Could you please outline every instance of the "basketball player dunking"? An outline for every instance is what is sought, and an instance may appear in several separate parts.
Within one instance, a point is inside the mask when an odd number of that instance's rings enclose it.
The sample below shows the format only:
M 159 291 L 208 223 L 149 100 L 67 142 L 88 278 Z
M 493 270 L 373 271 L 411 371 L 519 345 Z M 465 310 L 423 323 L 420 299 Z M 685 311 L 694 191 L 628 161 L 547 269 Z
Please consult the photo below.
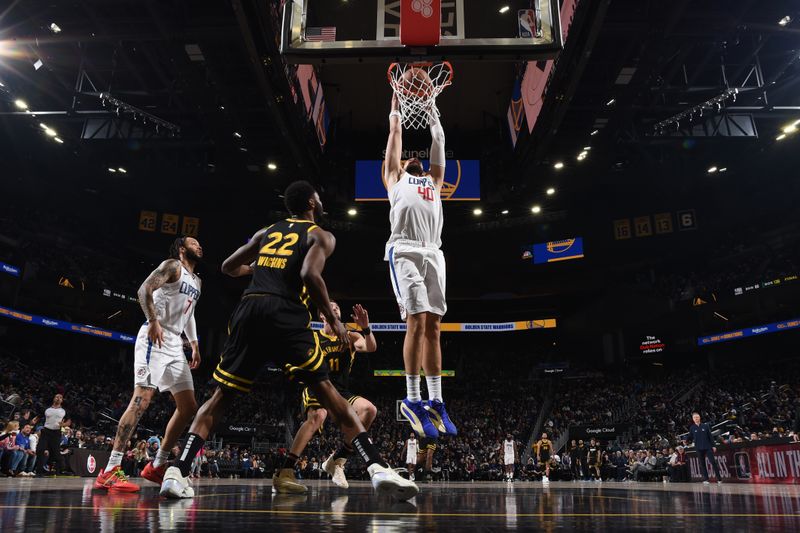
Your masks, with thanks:
M 140 304 L 147 320 L 140 330 L 135 343 L 134 392 L 128 407 L 120 419 L 109 463 L 94 482 L 95 488 L 121 492 L 137 492 L 139 487 L 127 479 L 121 468 L 121 462 L 128 442 L 157 391 L 169 391 L 176 403 L 176 409 L 167 425 L 164 438 L 154 461 L 146 465 L 141 476 L 160 485 L 163 479 L 170 451 L 197 410 L 193 380 L 190 369 L 195 369 L 201 364 L 194 312 L 200 293 L 201 281 L 194 272 L 197 264 L 202 258 L 203 252 L 199 242 L 191 237 L 178 237 L 170 248 L 170 258 L 161 263 L 142 284 L 138 293 Z M 189 365 L 183 351 L 182 332 L 192 345 L 192 361 Z
M 444 131 L 438 118 L 430 122 L 432 141 L 430 152 L 430 171 L 425 172 L 420 161 L 414 158 L 402 163 L 402 119 L 397 98 L 393 95 L 391 112 L 389 117 L 390 127 L 385 157 L 384 176 L 390 203 L 391 235 L 387 243 L 385 259 L 389 261 L 391 281 L 401 314 L 407 325 L 403 354 L 406 375 L 407 395 L 399 409 L 420 437 L 437 438 L 440 432 L 456 436 L 457 430 L 446 412 L 442 394 L 441 378 L 442 356 L 440 342 L 440 322 L 447 309 L 445 298 L 446 277 L 444 256 L 440 249 L 443 220 L 441 192 L 444 181 L 445 165 Z M 420 369 L 425 370 L 429 399 L 423 404 L 420 389 Z
M 516 443 L 511 434 L 507 434 L 505 441 L 503 443 L 505 478 L 507 482 L 513 482 L 514 478 L 514 472 L 515 464 L 518 463 L 518 455 Z
M 405 454 L 406 459 L 405 459 L 409 477 L 410 480 L 415 481 L 415 472 L 419 449 L 419 444 L 414 433 L 412 432 L 404 445 L 403 450 L 401 450 L 401 456 Z
M 321 352 L 328 365 L 330 381 L 353 408 L 364 426 L 365 430 L 369 429 L 377 414 L 377 408 L 368 400 L 349 391 L 349 376 L 356 353 L 369 353 L 377 351 L 377 342 L 369 327 L 369 317 L 367 311 L 360 304 L 353 307 L 353 319 L 361 332 L 348 331 L 348 339 L 343 341 L 339 339 L 324 314 L 320 313 L 324 328 L 319 332 Z M 302 403 L 306 416 L 306 420 L 297 431 L 283 466 L 293 472 L 297 461 L 316 432 L 321 430 L 327 417 L 327 412 L 307 386 L 302 392 Z M 348 459 L 355 451 L 346 444 L 322 463 L 321 468 L 330 475 L 334 484 L 342 488 L 349 488 L 343 467 Z M 272 483 L 277 492 L 294 493 L 304 493 L 308 490 L 304 485 L 276 477 Z M 341 312 L 337 303 L 331 300 L 331 305 L 336 316 L 341 320 Z
M 332 234 L 320 228 L 315 222 L 324 212 L 318 193 L 307 181 L 295 181 L 284 192 L 285 204 L 292 218 L 277 222 L 256 232 L 248 243 L 236 250 L 222 265 L 223 273 L 235 277 L 252 275 L 251 282 L 233 313 L 230 322 L 230 333 L 212 378 L 219 383 L 211 398 L 205 402 L 196 415 L 177 465 L 167 469 L 160 494 L 172 498 L 191 498 L 195 493 L 188 480 L 192 461 L 216 425 L 224 416 L 237 394 L 249 393 L 256 377 L 263 365 L 270 361 L 283 368 L 288 378 L 305 384 L 338 424 L 345 438 L 365 462 L 375 490 L 405 501 L 418 493 L 418 486 L 400 476 L 384 462 L 351 405 L 339 393 L 328 378 L 328 366 L 320 346 L 319 337 L 311 328 L 310 299 L 325 318 L 338 339 L 349 339 L 347 331 L 332 307 L 322 274 L 327 258 L 334 252 L 335 240 Z M 295 482 L 292 469 L 281 469 L 277 482 Z

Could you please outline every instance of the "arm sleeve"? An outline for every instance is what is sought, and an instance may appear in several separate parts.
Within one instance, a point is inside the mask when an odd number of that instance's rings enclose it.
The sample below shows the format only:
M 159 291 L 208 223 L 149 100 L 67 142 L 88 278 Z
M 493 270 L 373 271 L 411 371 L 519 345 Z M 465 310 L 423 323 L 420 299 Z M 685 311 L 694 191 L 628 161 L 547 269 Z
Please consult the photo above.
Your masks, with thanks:
M 193 313 L 186 325 L 184 331 L 189 342 L 195 342 L 198 340 L 197 337 L 196 323 L 195 318 Z
M 430 164 L 439 166 L 445 168 L 446 163 L 445 146 L 445 136 L 444 131 L 438 117 L 430 122 L 430 130 L 432 141 L 430 153 Z

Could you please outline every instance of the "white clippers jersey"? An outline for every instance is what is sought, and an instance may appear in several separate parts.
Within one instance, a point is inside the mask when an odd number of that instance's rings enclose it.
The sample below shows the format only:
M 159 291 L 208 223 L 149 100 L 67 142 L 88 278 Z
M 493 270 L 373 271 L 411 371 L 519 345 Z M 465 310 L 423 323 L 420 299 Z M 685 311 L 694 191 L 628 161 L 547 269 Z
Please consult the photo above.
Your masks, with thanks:
M 514 456 L 514 442 L 512 441 L 505 440 L 504 443 L 504 454 L 507 456 Z
M 153 292 L 153 297 L 157 318 L 161 326 L 173 334 L 180 335 L 184 330 L 193 313 L 200 295 L 201 280 L 181 265 L 181 274 L 180 279 L 172 283 L 167 283 Z
M 408 440 L 407 441 L 407 455 L 411 456 L 416 455 L 417 455 L 418 451 L 418 441 L 415 439 L 410 439 Z
M 400 239 L 419 241 L 441 247 L 441 236 L 443 225 L 443 213 L 441 197 L 430 176 L 417 177 L 405 172 L 400 180 L 389 190 L 391 234 L 387 246 Z

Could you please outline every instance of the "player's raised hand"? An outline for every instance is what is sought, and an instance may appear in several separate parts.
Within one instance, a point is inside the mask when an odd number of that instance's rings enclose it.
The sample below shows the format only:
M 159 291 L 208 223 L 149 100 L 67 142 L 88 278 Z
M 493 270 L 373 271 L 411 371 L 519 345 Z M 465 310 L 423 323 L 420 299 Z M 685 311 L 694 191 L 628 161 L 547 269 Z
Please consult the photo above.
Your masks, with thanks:
M 353 320 L 360 329 L 364 329 L 368 328 L 370 324 L 367 310 L 360 304 L 356 304 L 353 308 L 353 314 L 351 315 Z

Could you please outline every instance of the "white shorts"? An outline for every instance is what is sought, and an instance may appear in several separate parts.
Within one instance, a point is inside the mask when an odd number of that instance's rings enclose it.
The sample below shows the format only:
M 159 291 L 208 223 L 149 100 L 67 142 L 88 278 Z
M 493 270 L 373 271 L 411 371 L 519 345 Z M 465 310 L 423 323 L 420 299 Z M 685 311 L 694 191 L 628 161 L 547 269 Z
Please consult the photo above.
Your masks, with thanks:
M 443 253 L 438 248 L 419 246 L 398 241 L 391 245 L 388 251 L 391 283 L 399 306 L 401 317 L 404 321 L 410 313 L 410 315 L 426 312 L 444 316 L 447 310 L 445 298 L 446 278 L 446 267 Z
M 416 465 L 417 463 L 417 455 L 415 454 L 407 454 L 406 462 L 407 466 L 409 464 Z
M 504 455 L 504 464 L 505 466 L 514 465 L 515 463 L 515 456 L 511 455 Z
M 135 386 L 147 388 L 155 388 L 162 392 L 169 392 L 173 394 L 186 390 L 194 390 L 193 380 L 187 359 L 183 351 L 183 343 L 180 336 L 164 330 L 164 341 L 160 348 L 150 342 L 147 336 L 147 325 L 143 325 L 140 329 L 135 344 L 134 377 Z

